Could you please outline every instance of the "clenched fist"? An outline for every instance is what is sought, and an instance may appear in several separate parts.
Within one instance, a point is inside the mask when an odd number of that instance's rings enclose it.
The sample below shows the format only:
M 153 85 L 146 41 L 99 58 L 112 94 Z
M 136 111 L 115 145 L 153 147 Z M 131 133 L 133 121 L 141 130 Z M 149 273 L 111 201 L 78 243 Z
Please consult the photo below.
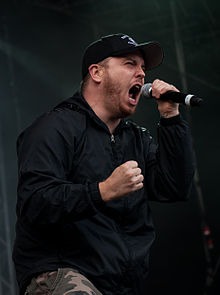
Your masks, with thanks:
M 141 175 L 141 170 L 138 166 L 138 163 L 135 161 L 127 161 L 121 165 L 116 168 L 108 178 L 104 181 L 99 183 L 99 188 L 102 199 L 106 202 L 119 198 L 120 198 L 140 189 L 143 187 L 143 182 L 144 178 L 142 174 Z

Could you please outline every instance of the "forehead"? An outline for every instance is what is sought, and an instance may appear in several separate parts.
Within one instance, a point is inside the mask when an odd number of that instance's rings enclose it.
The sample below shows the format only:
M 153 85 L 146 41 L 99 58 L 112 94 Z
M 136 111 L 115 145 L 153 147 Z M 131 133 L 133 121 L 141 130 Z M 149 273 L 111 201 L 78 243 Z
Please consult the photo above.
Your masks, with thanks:
M 135 58 L 136 57 L 141 60 L 144 61 L 144 59 L 142 53 L 139 51 L 134 51 L 136 52 L 128 53 L 122 56 L 123 57 L 130 57 Z
M 119 56 L 119 58 L 124 59 L 130 59 L 135 60 L 135 61 L 144 65 L 145 65 L 145 63 L 142 53 L 139 51 L 135 51 L 135 52 L 122 55 L 123 56 Z

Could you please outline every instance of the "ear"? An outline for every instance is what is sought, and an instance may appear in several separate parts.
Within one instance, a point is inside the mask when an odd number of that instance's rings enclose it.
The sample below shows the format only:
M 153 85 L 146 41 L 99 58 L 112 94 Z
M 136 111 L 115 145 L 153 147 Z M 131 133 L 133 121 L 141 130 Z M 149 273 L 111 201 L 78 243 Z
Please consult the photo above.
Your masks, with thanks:
M 99 83 L 101 82 L 104 70 L 103 67 L 97 64 L 92 64 L 88 69 L 91 77 L 94 82 Z

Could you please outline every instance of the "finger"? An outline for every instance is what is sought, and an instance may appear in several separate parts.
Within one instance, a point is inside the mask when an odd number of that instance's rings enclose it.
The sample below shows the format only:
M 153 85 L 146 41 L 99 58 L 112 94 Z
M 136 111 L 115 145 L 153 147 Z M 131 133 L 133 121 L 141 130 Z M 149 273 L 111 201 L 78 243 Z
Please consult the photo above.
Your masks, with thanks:
M 136 183 L 134 190 L 135 191 L 140 189 L 143 188 L 143 183 L 141 182 L 137 184 Z
M 141 170 L 138 166 L 138 168 L 133 168 L 132 170 L 132 174 L 136 176 L 137 176 L 141 174 Z
M 156 98 L 157 99 L 159 99 L 161 92 L 163 89 L 165 85 L 166 83 L 167 85 L 167 83 L 158 79 L 154 80 L 154 81 L 152 85 L 152 96 Z
M 142 174 L 138 175 L 136 175 L 132 178 L 132 182 L 135 186 L 136 185 L 143 182 L 144 178 Z
M 138 167 L 138 163 L 135 161 L 131 160 L 126 162 L 122 165 L 125 165 L 129 168 L 134 168 Z
M 163 94 L 166 93 L 168 91 L 174 91 L 179 92 L 179 90 L 173 85 L 161 80 L 157 79 L 153 82 L 152 87 L 152 95 L 158 99 L 162 93 Z
M 138 176 L 139 180 L 139 182 L 143 182 L 144 180 L 144 176 L 142 174 Z
M 136 178 L 136 184 L 141 183 L 143 182 L 144 178 L 142 174 L 141 175 L 137 175 Z

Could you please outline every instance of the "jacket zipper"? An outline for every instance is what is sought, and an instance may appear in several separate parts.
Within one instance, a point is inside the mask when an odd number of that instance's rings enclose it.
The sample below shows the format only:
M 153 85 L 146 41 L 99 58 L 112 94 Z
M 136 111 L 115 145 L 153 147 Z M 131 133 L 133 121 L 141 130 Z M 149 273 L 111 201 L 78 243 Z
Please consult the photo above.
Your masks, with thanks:
M 131 264 L 133 260 L 132 257 L 132 253 L 127 244 L 126 243 L 125 233 L 124 232 L 121 225 L 120 225 L 122 221 L 121 221 L 119 225 L 118 223 L 117 229 L 118 227 L 118 232 L 121 236 L 121 237 L 123 240 L 125 244 L 127 251 L 128 260 L 127 263 Z M 111 135 L 110 139 L 111 137 L 112 151 L 114 156 L 114 160 L 116 159 L 115 148 L 114 146 L 115 144 L 116 143 L 114 134 L 111 134 Z M 128 205 L 128 201 L 126 200 L 124 200 L 124 207 L 126 208 Z
M 110 137 L 110 141 L 112 152 L 113 158 L 112 160 L 113 168 L 116 168 L 118 165 L 118 160 L 117 160 L 118 158 L 116 150 L 116 144 L 115 137 L 112 133 Z
M 111 134 L 111 143 L 115 143 L 115 138 L 113 134 Z

